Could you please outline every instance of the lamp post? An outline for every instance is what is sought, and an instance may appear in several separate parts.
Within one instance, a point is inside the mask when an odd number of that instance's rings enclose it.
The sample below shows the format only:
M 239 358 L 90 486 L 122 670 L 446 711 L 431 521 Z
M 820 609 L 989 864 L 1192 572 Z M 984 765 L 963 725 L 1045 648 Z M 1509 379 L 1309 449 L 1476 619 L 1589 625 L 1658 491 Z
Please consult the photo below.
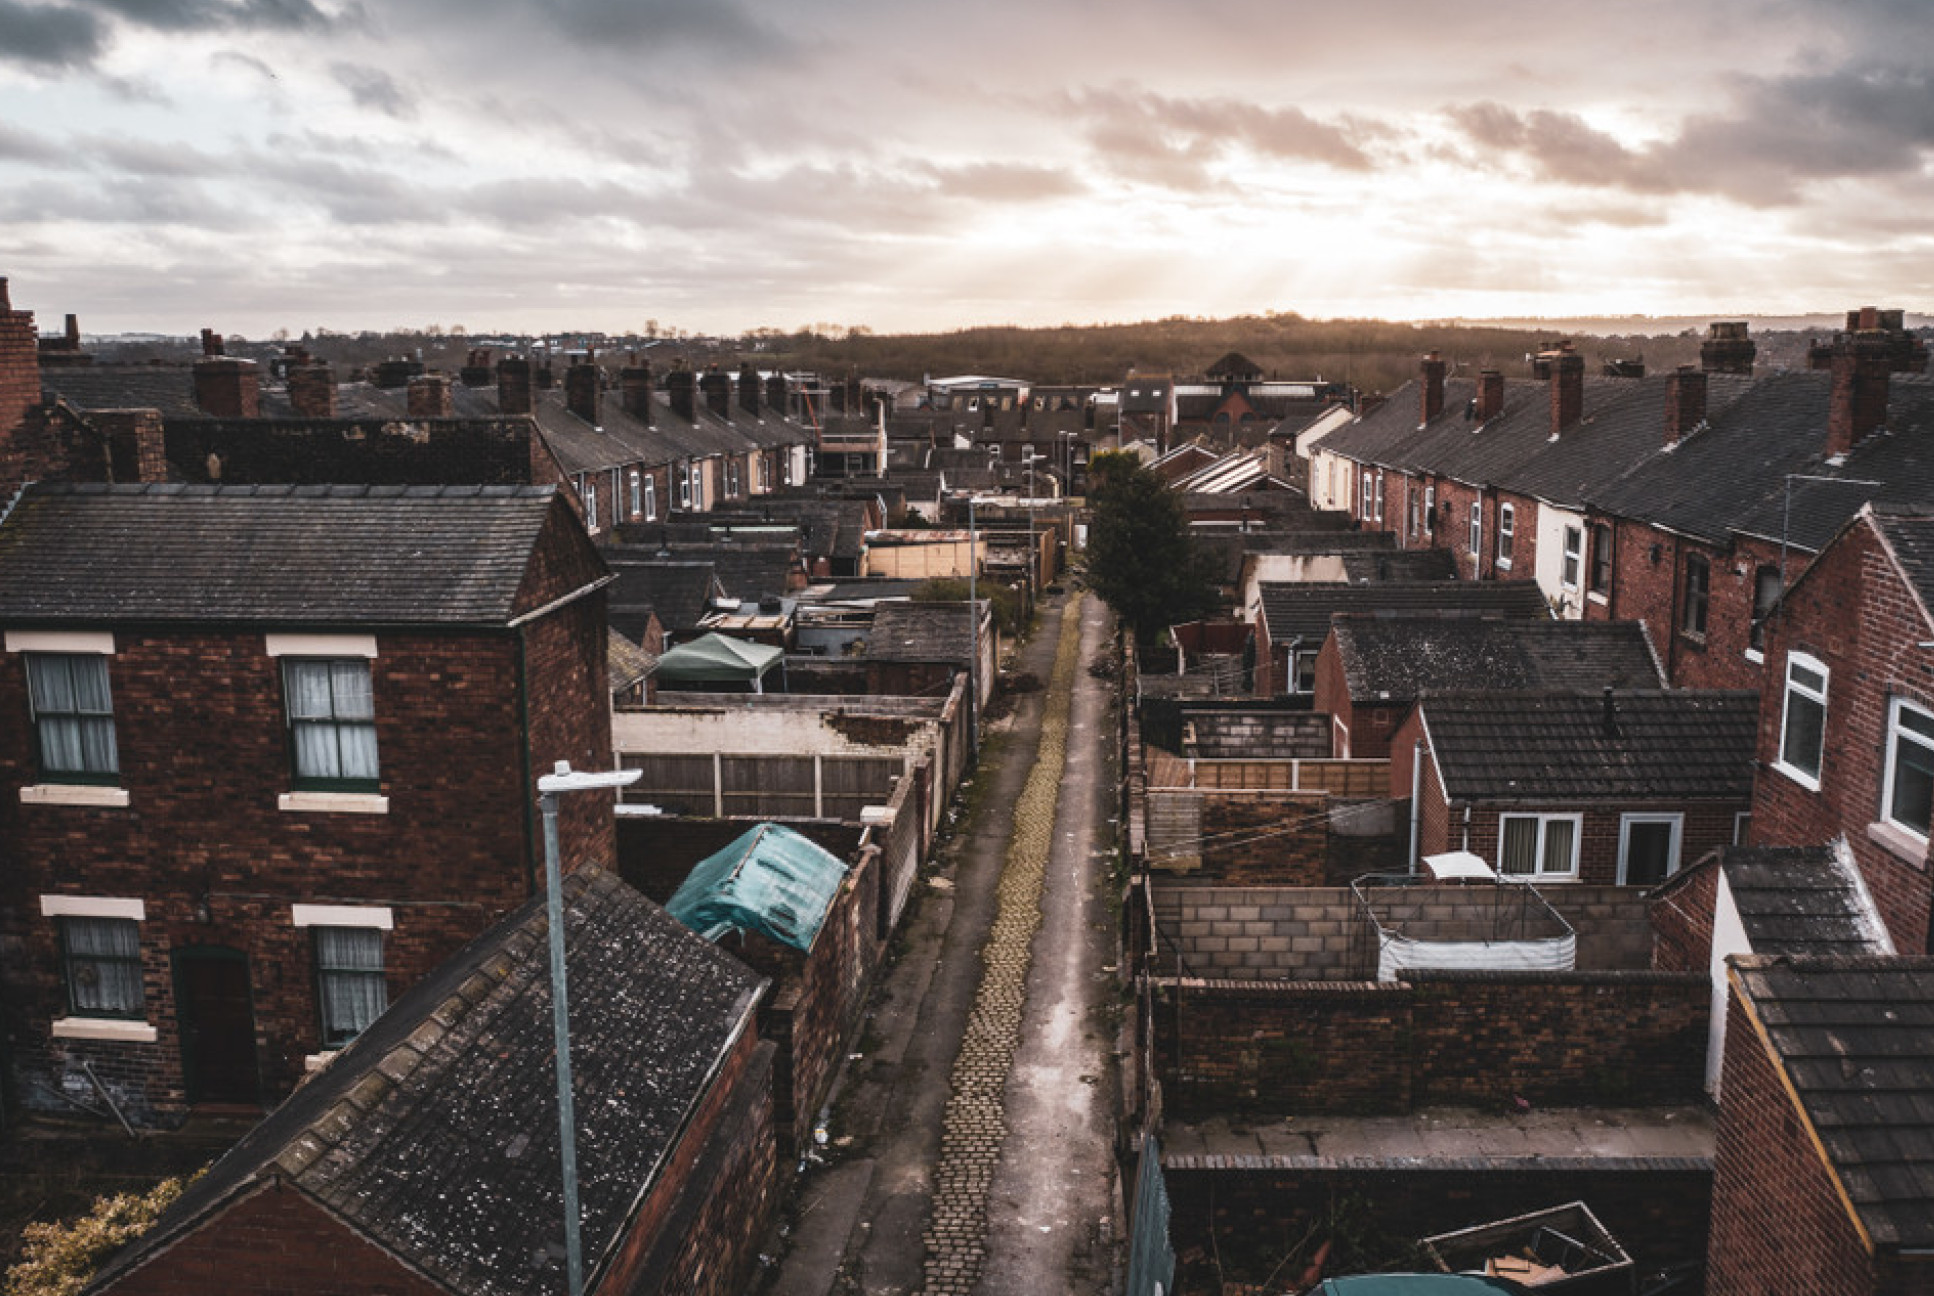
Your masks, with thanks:
M 546 861 L 546 890 L 558 1111 L 560 1132 L 568 1290 L 570 1296 L 582 1296 L 584 1284 L 575 1142 L 574 1098 L 569 1049 L 568 999 L 562 907 L 560 853 L 557 803 L 559 795 L 570 792 L 619 788 L 638 781 L 643 771 L 574 772 L 567 761 L 557 761 L 553 773 L 538 778 Z
M 970 491 L 968 498 L 970 523 L 969 584 L 970 605 L 969 666 L 969 726 L 970 754 L 977 757 L 978 745 L 978 667 L 979 627 L 977 597 L 977 577 L 978 561 L 975 501 Z

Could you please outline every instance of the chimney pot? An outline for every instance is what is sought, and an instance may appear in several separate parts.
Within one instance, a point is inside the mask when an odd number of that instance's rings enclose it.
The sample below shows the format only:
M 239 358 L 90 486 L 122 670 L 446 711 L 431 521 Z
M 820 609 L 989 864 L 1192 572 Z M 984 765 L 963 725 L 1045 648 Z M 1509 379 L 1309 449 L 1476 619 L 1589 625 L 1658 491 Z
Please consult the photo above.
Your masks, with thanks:
M 441 374 L 427 374 L 413 379 L 407 384 L 407 412 L 413 418 L 447 418 L 453 416 L 454 410 L 451 386 L 448 378 Z
M 11 304 L 7 277 L 0 277 L 0 312 L 11 312 Z
M 334 418 L 337 414 L 337 386 L 332 368 L 327 364 L 309 363 L 305 357 L 302 363 L 292 364 L 288 370 L 288 396 L 292 409 L 299 418 Z
M 1717 321 L 1709 324 L 1708 334 L 1700 349 L 1701 369 L 1708 373 L 1752 375 L 1757 345 L 1750 339 L 1748 321 Z

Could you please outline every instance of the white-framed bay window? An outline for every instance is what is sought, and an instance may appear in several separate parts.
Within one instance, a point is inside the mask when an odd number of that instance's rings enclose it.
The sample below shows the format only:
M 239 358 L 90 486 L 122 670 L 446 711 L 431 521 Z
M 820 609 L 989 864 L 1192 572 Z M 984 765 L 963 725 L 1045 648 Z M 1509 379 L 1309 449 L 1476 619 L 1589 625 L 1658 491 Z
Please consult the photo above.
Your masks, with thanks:
M 1577 877 L 1582 826 L 1582 813 L 1507 813 L 1500 815 L 1498 873 L 1504 876 L 1546 879 L 1564 879 Z

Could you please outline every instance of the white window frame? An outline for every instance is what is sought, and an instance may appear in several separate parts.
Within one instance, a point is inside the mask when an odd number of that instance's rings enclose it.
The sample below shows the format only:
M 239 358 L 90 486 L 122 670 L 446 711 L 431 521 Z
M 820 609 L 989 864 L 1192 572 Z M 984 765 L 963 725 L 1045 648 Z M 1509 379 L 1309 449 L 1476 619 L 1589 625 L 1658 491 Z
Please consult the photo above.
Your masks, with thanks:
M 595 531 L 599 528 L 596 487 L 594 478 L 587 476 L 580 480 L 580 496 L 583 507 L 587 530 Z
M 1512 566 L 1515 535 L 1515 506 L 1507 502 L 1500 502 L 1498 510 L 1498 541 L 1495 565 L 1500 568 L 1508 569 Z
M 1385 519 L 1385 474 L 1380 470 L 1376 475 L 1375 488 L 1375 519 L 1380 525 Z
M 1563 587 L 1574 591 L 1580 588 L 1583 569 L 1584 549 L 1583 526 L 1567 524 L 1563 529 L 1561 572 L 1560 580 Z
M 1373 474 L 1360 468 L 1360 494 L 1359 507 L 1361 519 L 1366 522 L 1374 520 L 1372 505 L 1374 494 Z
M 643 475 L 642 516 L 645 521 L 656 521 L 655 473 Z
M 1678 872 L 1682 864 L 1682 851 L 1684 816 L 1683 812 L 1632 812 L 1621 815 L 1620 824 L 1616 881 L 1621 885 L 1627 884 L 1628 862 L 1632 827 L 1637 824 L 1670 824 L 1671 830 L 1668 865 L 1664 878 L 1669 878 Z
M 1481 558 L 1483 530 L 1481 501 L 1474 501 L 1470 504 L 1467 541 L 1470 552 L 1474 560 Z
M 1582 842 L 1582 812 L 1539 813 L 1535 812 L 1500 812 L 1498 820 L 1496 873 L 1500 879 L 1523 879 L 1540 881 L 1561 880 L 1574 880 L 1578 879 Z M 1537 867 L 1530 874 L 1506 873 L 1503 851 L 1507 822 L 1515 819 L 1527 819 L 1537 822 L 1537 834 L 1534 855 Z M 1573 826 L 1572 848 L 1568 870 L 1547 870 L 1544 865 L 1548 823 L 1568 820 Z
M 1830 671 L 1825 663 L 1808 654 L 1794 650 L 1787 653 L 1782 692 L 1782 713 L 1778 748 L 1774 768 L 1801 785 L 1816 792 L 1820 789 L 1824 763 L 1827 709 L 1830 690 Z M 1819 706 L 1821 714 L 1821 736 L 1819 749 L 1814 755 L 1819 767 L 1812 772 L 1787 761 L 1787 734 L 1795 694 L 1803 699 Z M 1818 688 L 1793 678 L 1795 667 L 1816 673 L 1821 678 Z
M 637 519 L 642 515 L 642 506 L 643 494 L 642 485 L 643 479 L 639 471 L 635 468 L 629 470 L 628 480 L 630 493 L 630 514 L 632 518 Z
M 1423 534 L 1428 536 L 1434 535 L 1434 520 L 1436 505 L 1434 485 L 1428 485 L 1424 488 L 1423 501 Z
M 680 469 L 679 478 L 679 508 L 683 510 L 689 510 L 691 506 L 693 466 L 688 463 Z
M 1934 729 L 1934 711 L 1903 697 L 1896 696 L 1890 699 L 1880 810 L 1880 821 L 1924 844 L 1930 839 L 1928 832 L 1892 817 L 1897 760 L 1898 742 L 1904 738 L 1934 755 L 1934 735 L 1905 728 L 1899 723 L 1903 710 L 1914 713 Z
M 1742 846 L 1747 844 L 1749 839 L 1752 817 L 1751 811 L 1741 811 L 1734 814 L 1731 845 Z

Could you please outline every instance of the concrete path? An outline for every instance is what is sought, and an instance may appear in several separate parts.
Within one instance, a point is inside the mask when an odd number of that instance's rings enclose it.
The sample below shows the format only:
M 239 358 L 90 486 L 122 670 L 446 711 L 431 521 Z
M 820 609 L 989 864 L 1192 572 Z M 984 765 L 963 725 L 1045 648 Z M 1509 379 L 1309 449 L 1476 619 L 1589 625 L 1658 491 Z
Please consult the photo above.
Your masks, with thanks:
M 1108 861 L 1094 859 L 1113 788 L 1106 753 L 1086 749 L 1111 746 L 1104 691 L 1084 669 L 1105 639 L 1105 609 L 1091 598 L 1047 605 L 1016 667 L 1049 683 L 989 736 L 953 846 L 903 924 L 904 947 L 886 973 L 859 1053 L 844 1070 L 831 1124 L 825 1162 L 799 1177 L 791 1227 L 764 1291 L 771 1296 L 1110 1290 L 1116 1206 L 1108 1128 L 1113 1109 L 1112 1029 L 1095 1006 L 1112 1002 L 1113 923 L 1095 890 Z M 1085 1098 L 1068 1107 L 1067 1075 Z M 1037 1053 L 1050 1039 L 1063 1057 Z

